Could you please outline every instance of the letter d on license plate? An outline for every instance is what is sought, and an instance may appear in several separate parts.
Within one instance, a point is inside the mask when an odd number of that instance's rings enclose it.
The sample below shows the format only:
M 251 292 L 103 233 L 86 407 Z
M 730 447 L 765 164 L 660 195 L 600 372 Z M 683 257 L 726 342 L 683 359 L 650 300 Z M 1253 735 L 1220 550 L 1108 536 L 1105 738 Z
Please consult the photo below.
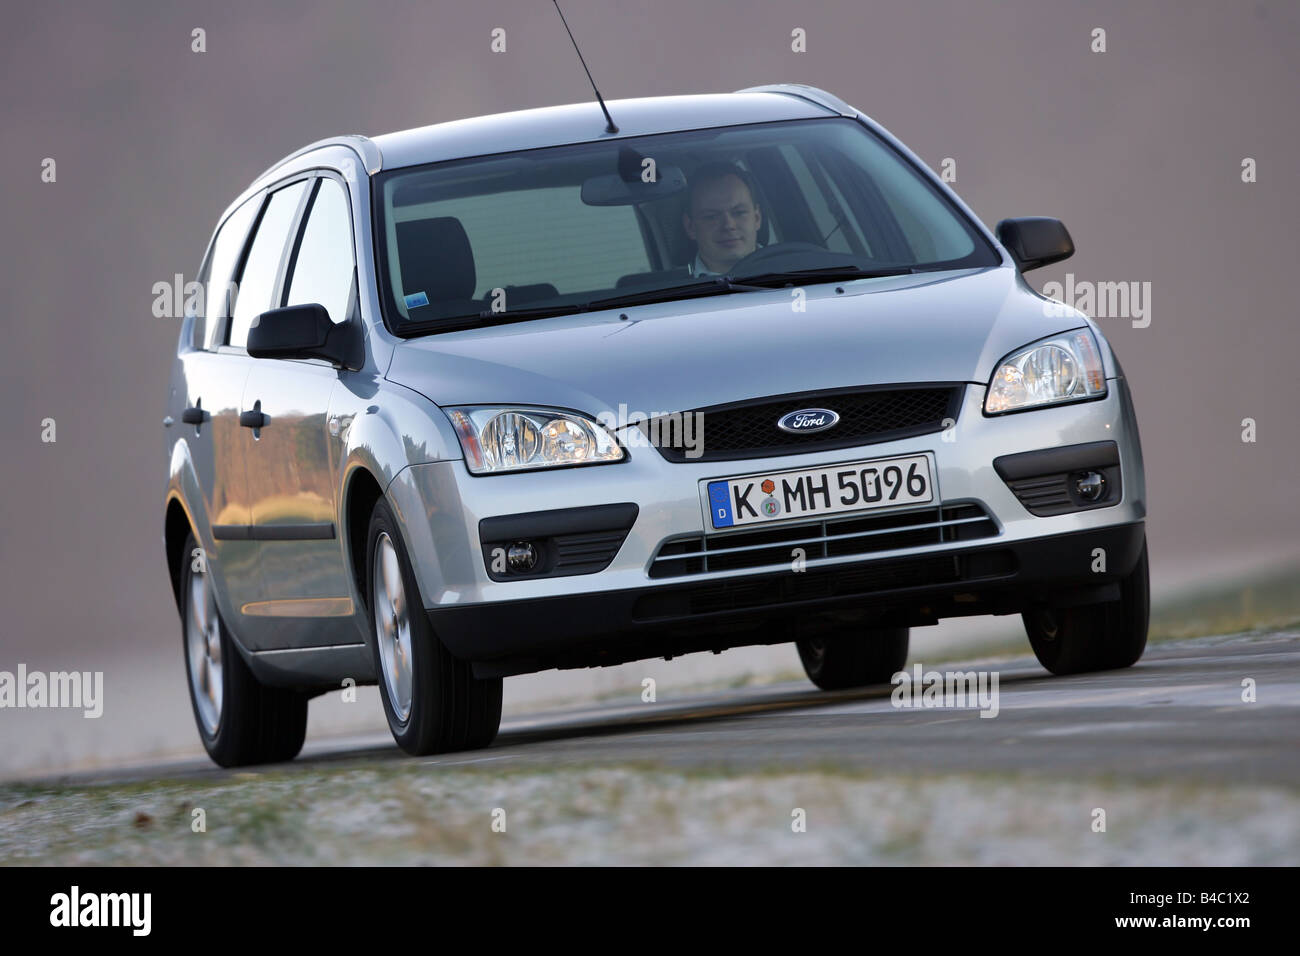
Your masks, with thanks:
M 716 529 L 925 503 L 935 500 L 931 463 L 927 454 L 847 463 L 815 468 L 708 481 L 707 494 L 711 528 Z

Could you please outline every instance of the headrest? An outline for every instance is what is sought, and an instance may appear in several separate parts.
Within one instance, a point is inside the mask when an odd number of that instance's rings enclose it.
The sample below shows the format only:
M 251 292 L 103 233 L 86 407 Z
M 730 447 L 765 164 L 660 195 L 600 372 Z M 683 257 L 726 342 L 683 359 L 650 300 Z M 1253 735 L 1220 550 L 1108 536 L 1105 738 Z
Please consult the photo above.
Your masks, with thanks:
M 430 301 L 473 298 L 477 283 L 473 254 L 467 235 L 459 220 L 452 216 L 399 222 L 396 227 L 403 296 L 424 292 Z

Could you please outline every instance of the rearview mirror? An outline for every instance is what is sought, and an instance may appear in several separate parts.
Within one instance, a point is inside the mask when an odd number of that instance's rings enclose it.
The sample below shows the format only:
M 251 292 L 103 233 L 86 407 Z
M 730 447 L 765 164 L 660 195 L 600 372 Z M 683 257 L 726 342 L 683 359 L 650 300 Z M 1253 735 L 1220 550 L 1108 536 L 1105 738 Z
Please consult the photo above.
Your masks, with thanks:
M 1011 254 L 1022 273 L 1068 258 L 1074 254 L 1075 248 L 1071 237 L 1062 222 L 1056 218 L 1036 217 L 1003 219 L 997 224 L 996 233 L 999 240 Z
M 628 179 L 618 173 L 590 177 L 583 182 L 580 195 L 582 203 L 591 206 L 607 206 L 630 205 L 661 199 L 682 192 L 686 187 L 686 176 L 679 167 L 667 165 L 657 167 L 654 181 L 646 182 L 639 177 Z
M 335 325 L 324 306 L 312 303 L 285 307 L 264 312 L 252 320 L 247 339 L 247 351 L 251 357 L 291 359 L 319 358 L 341 367 L 356 369 L 361 367 L 361 348 L 359 330 L 354 320 Z

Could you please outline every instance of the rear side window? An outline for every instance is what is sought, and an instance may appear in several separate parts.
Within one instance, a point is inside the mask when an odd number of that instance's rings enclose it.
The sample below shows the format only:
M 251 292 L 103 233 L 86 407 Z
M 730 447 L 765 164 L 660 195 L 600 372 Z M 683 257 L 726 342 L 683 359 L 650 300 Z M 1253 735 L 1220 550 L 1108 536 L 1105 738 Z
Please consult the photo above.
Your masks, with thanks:
M 289 284 L 289 293 L 285 305 L 317 303 L 326 308 L 332 321 L 337 324 L 347 320 L 354 275 L 353 243 L 348 198 L 342 186 L 332 178 L 322 178 L 310 209 Z
M 260 221 L 240 280 L 232 317 L 228 344 L 243 348 L 246 344 L 248 331 L 254 318 L 261 313 L 275 307 L 272 300 L 289 231 L 294 222 L 297 210 L 308 182 L 300 181 L 272 194 Z
M 204 298 L 204 315 L 200 317 L 200 327 L 196 330 L 195 341 L 196 347 L 211 350 L 219 344 L 224 328 L 224 321 L 229 315 L 230 304 L 235 299 L 233 276 L 251 224 L 261 204 L 261 197 L 257 196 L 248 200 L 229 216 L 219 230 L 213 245 L 209 268 L 205 277 Z

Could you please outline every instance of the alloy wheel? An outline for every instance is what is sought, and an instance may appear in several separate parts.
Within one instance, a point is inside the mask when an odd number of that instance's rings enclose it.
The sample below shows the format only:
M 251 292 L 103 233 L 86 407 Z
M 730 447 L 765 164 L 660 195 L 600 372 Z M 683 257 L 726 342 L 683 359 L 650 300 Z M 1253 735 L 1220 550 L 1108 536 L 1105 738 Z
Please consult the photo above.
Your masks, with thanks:
M 372 591 L 376 637 L 388 698 L 398 722 L 404 725 L 410 717 L 412 701 L 412 650 L 410 613 L 403 583 L 399 559 L 391 538 L 386 532 L 381 532 L 376 541 Z
M 204 731 L 208 736 L 215 736 L 221 722 L 224 690 L 220 622 L 213 591 L 206 568 L 191 571 L 188 614 L 186 620 L 186 643 L 192 692 Z

